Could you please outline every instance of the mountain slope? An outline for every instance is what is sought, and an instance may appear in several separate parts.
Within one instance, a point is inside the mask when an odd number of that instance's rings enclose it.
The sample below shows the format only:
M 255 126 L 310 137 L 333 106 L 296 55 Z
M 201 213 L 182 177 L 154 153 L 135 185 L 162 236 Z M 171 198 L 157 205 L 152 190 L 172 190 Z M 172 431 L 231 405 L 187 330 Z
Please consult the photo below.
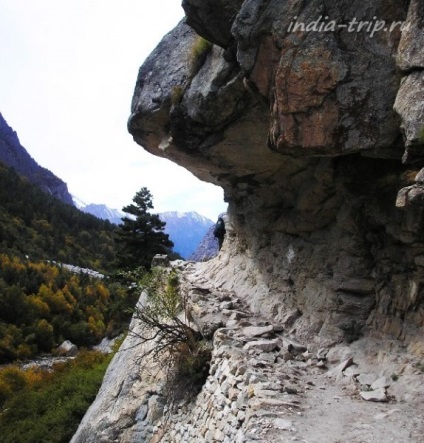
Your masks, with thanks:
M 33 260 L 53 260 L 98 270 L 105 270 L 110 268 L 114 259 L 114 243 L 113 236 L 114 226 L 107 221 L 100 220 L 93 216 L 82 212 L 73 206 L 64 203 L 40 190 L 40 188 L 18 174 L 12 169 L 5 166 L 0 162 L 0 251 L 9 255 L 28 256 Z
M 9 126 L 0 112 L 0 161 L 7 166 L 12 167 L 20 174 L 28 178 L 33 183 L 40 187 L 44 191 L 51 195 L 68 204 L 73 205 L 72 197 L 68 191 L 67 184 L 47 169 L 42 167 L 34 160 L 20 143 L 17 133 Z
M 207 232 L 209 228 L 213 225 L 212 221 L 202 216 L 195 212 L 189 212 L 183 213 L 181 212 L 171 211 L 158 214 L 162 221 L 166 222 L 165 231 L 173 242 L 174 244 L 174 251 L 179 253 L 182 257 L 187 258 L 193 253 Z
M 212 225 L 208 230 L 194 251 L 188 258 L 193 261 L 206 261 L 214 257 L 218 254 L 218 242 L 213 233 L 215 225 Z

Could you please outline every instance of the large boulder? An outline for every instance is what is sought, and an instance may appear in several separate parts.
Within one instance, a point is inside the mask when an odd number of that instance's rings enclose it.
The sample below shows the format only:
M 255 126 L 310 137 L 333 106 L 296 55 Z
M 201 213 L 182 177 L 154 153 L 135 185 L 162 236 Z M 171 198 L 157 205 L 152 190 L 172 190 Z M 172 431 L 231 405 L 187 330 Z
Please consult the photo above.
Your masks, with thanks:
M 70 357 L 76 356 L 78 352 L 78 347 L 68 340 L 65 340 L 56 350 L 57 355 L 61 356 Z

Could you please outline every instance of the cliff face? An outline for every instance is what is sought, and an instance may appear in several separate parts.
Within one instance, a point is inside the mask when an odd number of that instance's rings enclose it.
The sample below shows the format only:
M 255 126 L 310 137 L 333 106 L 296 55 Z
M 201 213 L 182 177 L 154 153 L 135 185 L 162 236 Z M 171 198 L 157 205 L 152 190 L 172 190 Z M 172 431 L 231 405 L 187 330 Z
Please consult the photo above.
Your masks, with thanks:
M 227 277 L 242 261 L 244 270 L 236 270 L 238 284 L 250 281 L 253 288 L 263 285 L 257 296 L 249 296 L 251 308 L 264 310 L 278 319 L 289 309 L 297 310 L 303 334 L 338 340 L 358 338 L 367 329 L 401 338 L 423 326 L 423 287 L 424 245 L 422 231 L 422 185 L 413 183 L 421 161 L 424 98 L 422 1 L 375 2 L 371 5 L 358 1 L 328 2 L 263 1 L 227 2 L 185 0 L 183 5 L 188 15 L 187 21 L 196 31 L 183 22 L 167 35 L 140 69 L 133 99 L 129 128 L 136 141 L 151 153 L 169 158 L 188 169 L 200 178 L 222 186 L 229 205 L 229 215 L 234 232 L 228 250 L 229 264 L 214 271 L 231 287 L 234 280 Z M 383 19 L 385 29 L 377 30 Z M 208 45 L 199 35 L 214 43 Z

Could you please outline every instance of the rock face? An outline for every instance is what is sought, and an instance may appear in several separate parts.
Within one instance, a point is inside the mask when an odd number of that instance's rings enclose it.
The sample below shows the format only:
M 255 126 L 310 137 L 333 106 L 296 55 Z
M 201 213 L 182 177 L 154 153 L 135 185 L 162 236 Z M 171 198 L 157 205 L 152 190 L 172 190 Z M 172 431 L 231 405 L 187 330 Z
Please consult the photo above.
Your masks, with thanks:
M 16 133 L 7 123 L 0 112 L 0 161 L 6 165 L 13 168 L 20 174 L 27 178 L 33 183 L 38 186 L 44 191 L 50 194 L 68 204 L 74 205 L 72 197 L 68 191 L 67 184 L 48 170 L 40 166 L 28 153 L 20 143 Z
M 201 262 L 207 261 L 217 256 L 219 251 L 219 247 L 218 240 L 214 234 L 215 227 L 215 223 L 213 223 L 208 230 L 201 241 L 196 249 L 193 253 L 188 259 L 191 260 Z M 225 224 L 228 220 L 226 213 L 222 213 L 217 216 L 223 219 Z
M 198 261 L 206 261 L 214 257 L 218 254 L 218 242 L 213 233 L 214 225 L 212 225 L 208 230 L 196 249 L 190 257 L 189 255 L 189 260 Z
M 412 184 L 421 164 L 407 165 L 410 161 L 419 162 L 423 145 L 421 134 L 424 110 L 422 61 L 423 1 L 375 2 L 371 5 L 356 1 L 333 2 L 316 0 L 307 3 L 253 0 L 238 2 L 187 0 L 183 2 L 188 17 L 166 36 L 140 69 L 133 98 L 129 129 L 135 140 L 151 153 L 168 158 L 187 168 L 200 178 L 222 186 L 228 203 L 232 230 L 221 255 L 226 261 L 210 265 L 210 276 L 228 289 L 244 287 L 252 310 L 266 312 L 278 322 L 293 312 L 293 328 L 326 341 L 354 340 L 367 331 L 402 339 L 410 334 L 417 341 L 416 332 L 424 325 L 423 292 L 424 239 L 421 227 L 424 188 L 417 184 L 411 193 L 408 186 L 395 204 L 398 190 Z M 385 20 L 385 28 L 377 31 L 377 20 Z M 198 34 L 214 43 L 208 45 Z M 218 19 L 221 26 L 211 26 Z

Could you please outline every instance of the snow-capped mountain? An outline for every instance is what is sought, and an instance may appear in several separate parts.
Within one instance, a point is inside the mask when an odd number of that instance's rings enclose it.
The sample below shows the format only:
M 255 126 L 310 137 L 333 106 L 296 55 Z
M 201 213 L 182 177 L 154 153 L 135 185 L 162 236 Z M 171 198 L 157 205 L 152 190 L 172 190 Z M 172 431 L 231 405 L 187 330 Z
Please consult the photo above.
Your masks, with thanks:
M 112 223 L 117 224 L 121 224 L 121 218 L 126 215 L 121 211 L 116 209 L 112 209 L 103 204 L 87 204 L 81 211 L 92 214 L 101 219 L 108 220 Z
M 215 224 L 209 219 L 195 212 L 184 212 L 171 211 L 158 214 L 161 220 L 166 222 L 165 231 L 173 242 L 174 244 L 174 251 L 178 252 L 182 257 L 187 258 L 194 252 L 209 229 L 209 228 Z
M 76 207 L 81 210 L 88 205 L 85 203 L 80 199 L 74 195 L 72 193 L 72 199 L 75 207 Z
M 206 234 L 214 224 L 211 220 L 195 212 L 186 212 L 170 211 L 157 214 L 166 224 L 164 231 L 168 234 L 171 240 L 174 244 L 174 251 L 179 253 L 184 258 L 188 258 L 193 254 Z M 86 204 L 76 196 L 72 196 L 74 204 L 77 208 L 84 212 L 89 213 L 101 219 L 108 220 L 113 223 L 120 224 L 123 216 L 132 217 L 122 211 L 116 209 L 112 209 L 103 204 Z
M 85 204 L 82 200 L 75 196 L 72 196 L 74 204 L 77 208 L 86 213 L 92 214 L 98 218 L 105 220 L 108 220 L 112 223 L 117 224 L 121 224 L 121 218 L 125 216 L 124 212 L 116 209 L 112 209 L 107 206 L 103 204 Z

